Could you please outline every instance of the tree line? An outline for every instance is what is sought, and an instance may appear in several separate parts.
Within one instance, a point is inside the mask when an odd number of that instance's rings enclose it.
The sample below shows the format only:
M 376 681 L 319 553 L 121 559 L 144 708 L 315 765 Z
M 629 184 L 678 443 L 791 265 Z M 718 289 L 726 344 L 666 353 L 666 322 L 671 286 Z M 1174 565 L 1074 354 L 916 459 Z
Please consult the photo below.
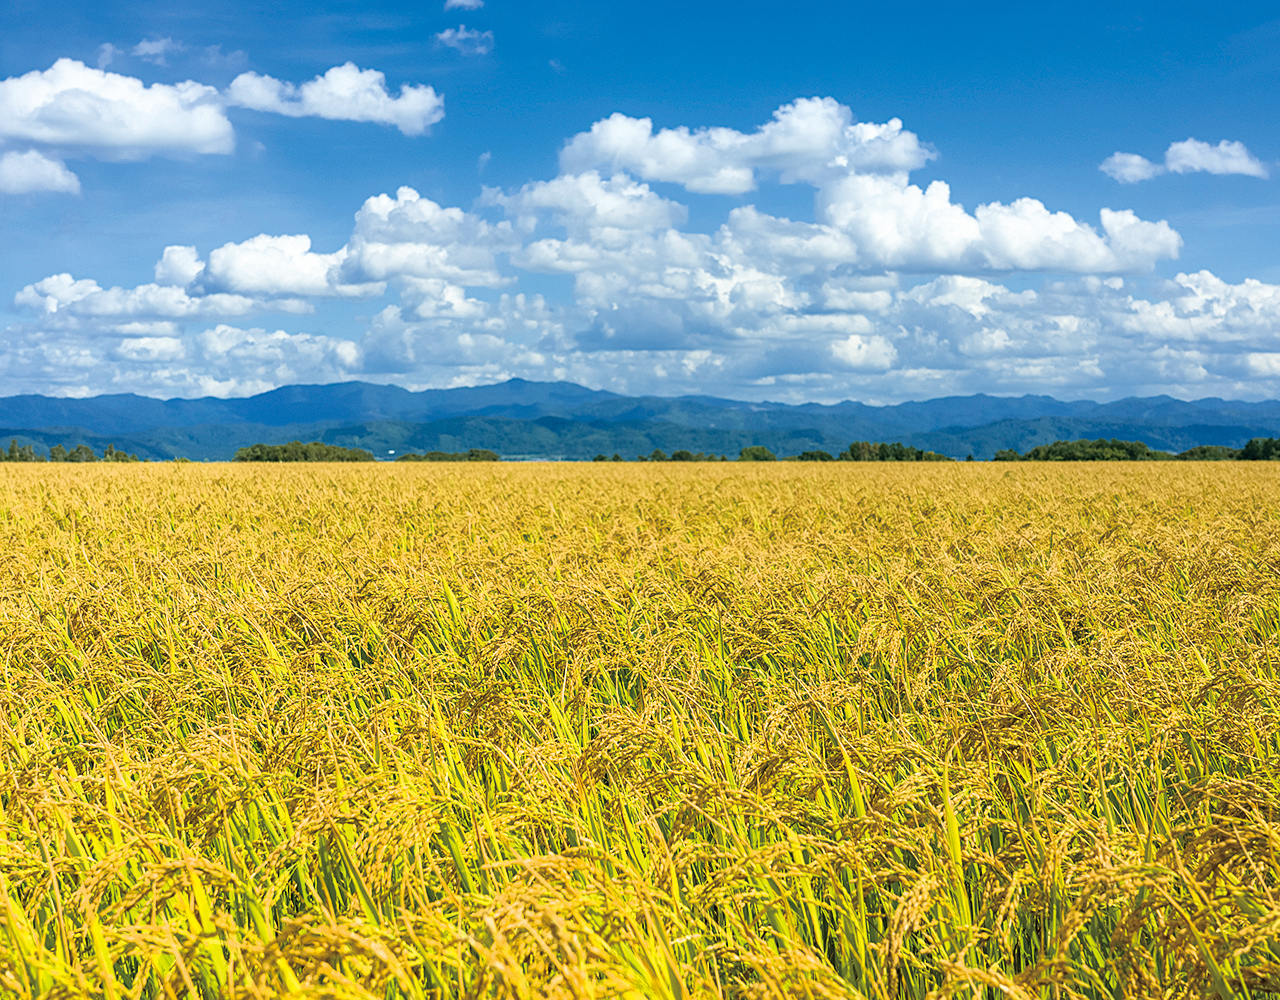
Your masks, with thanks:
M 847 450 L 838 456 L 838 460 L 848 461 L 907 462 L 944 462 L 955 460 L 946 455 L 905 445 L 899 442 L 887 443 L 876 443 L 864 441 L 852 442 Z
M 1175 454 L 1150 448 L 1144 442 L 1113 439 L 1082 439 L 1074 441 L 1059 440 L 1049 444 L 1036 446 L 1023 455 L 1012 449 L 998 450 L 994 456 L 994 461 L 1255 461 L 1280 460 L 1280 438 L 1252 438 L 1241 450 L 1219 445 L 1197 446 Z
M 372 453 L 363 449 L 342 447 L 316 441 L 307 443 L 295 441 L 280 445 L 271 445 L 260 443 L 237 450 L 234 461 L 241 462 L 371 462 L 375 460 Z
M 737 461 L 744 462 L 798 461 L 807 462 L 852 461 L 912 461 L 954 461 L 947 456 L 904 445 L 900 442 L 888 443 L 854 442 L 837 456 L 823 450 L 809 450 L 780 459 L 773 451 L 763 445 L 751 445 L 741 449 Z M 723 462 L 731 460 L 722 454 L 693 453 L 687 450 L 677 450 L 669 456 L 659 448 L 647 455 L 636 455 L 635 462 Z M 602 453 L 594 457 L 593 462 L 620 462 L 625 460 L 617 453 L 610 458 Z
M 376 460 L 370 451 L 358 448 L 348 448 L 316 441 L 307 443 L 294 441 L 287 444 L 275 445 L 260 443 L 237 450 L 235 460 L 239 462 L 371 462 Z M 498 453 L 487 449 L 472 448 L 464 452 L 452 452 L 432 451 L 424 453 L 408 453 L 397 456 L 396 462 L 495 462 L 500 460 Z
M 997 450 L 993 461 L 1280 461 L 1280 438 L 1253 438 L 1239 449 L 1218 445 L 1197 446 L 1175 454 L 1150 448 L 1145 442 L 1114 439 L 1061 440 L 1032 448 L 1024 454 L 1012 449 Z M 366 449 L 343 447 L 316 441 L 307 443 L 296 441 L 281 445 L 255 444 L 235 452 L 235 462 L 372 462 L 376 458 Z M 824 462 L 837 461 L 878 462 L 938 462 L 955 461 L 948 456 L 895 442 L 855 441 L 837 455 L 817 449 L 785 457 L 780 461 Z M 137 455 L 118 450 L 109 443 L 100 458 L 86 443 L 68 449 L 60 443 L 52 446 L 46 456 L 36 451 L 34 444 L 20 445 L 12 438 L 7 450 L 0 449 L 0 462 L 139 462 Z M 501 455 L 489 449 L 472 448 L 466 451 L 409 453 L 398 456 L 396 462 L 497 462 Z M 649 455 L 636 455 L 635 462 L 730 462 L 724 454 L 677 450 L 669 455 L 656 448 Z M 774 452 L 761 444 L 741 448 L 737 462 L 771 462 L 780 460 Z M 611 457 L 597 453 L 593 462 L 626 462 L 619 453 Z
M 424 453 L 407 453 L 397 457 L 396 462 L 496 462 L 500 460 L 500 455 L 496 452 L 486 449 L 473 448 L 463 452 L 452 452 L 432 451 Z
M 688 450 L 676 450 L 669 456 L 660 449 L 656 449 L 648 455 L 636 455 L 635 462 L 730 462 L 726 455 L 700 452 L 694 453 Z M 737 460 L 746 462 L 777 461 L 777 456 L 765 446 L 753 445 L 741 449 Z M 610 459 L 600 453 L 592 460 L 596 462 L 611 461 L 617 462 L 624 461 L 620 455 L 616 454 Z
M 79 444 L 69 451 L 61 444 L 56 444 L 51 447 L 47 456 L 36 452 L 35 447 L 31 444 L 19 446 L 15 438 L 11 440 L 7 451 L 0 450 L 0 462 L 66 462 L 79 463 L 103 461 L 108 462 L 140 462 L 138 455 L 116 450 L 113 444 L 108 444 L 100 458 L 89 445 Z
M 641 462 L 719 462 L 728 461 L 727 456 L 701 452 L 695 453 L 683 449 L 675 451 L 669 456 L 660 449 L 655 449 L 648 455 L 637 455 L 634 461 Z M 597 462 L 606 461 L 605 455 L 598 455 L 592 460 Z M 620 455 L 615 454 L 610 461 L 623 461 Z

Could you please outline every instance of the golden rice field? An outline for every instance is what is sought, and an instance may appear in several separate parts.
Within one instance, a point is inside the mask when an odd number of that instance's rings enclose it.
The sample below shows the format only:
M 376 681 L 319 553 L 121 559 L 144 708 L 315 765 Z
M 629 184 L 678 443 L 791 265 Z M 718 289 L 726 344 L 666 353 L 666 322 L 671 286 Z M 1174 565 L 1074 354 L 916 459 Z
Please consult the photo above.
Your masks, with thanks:
M 1280 993 L 1280 469 L 1269 463 L 1036 465 L 726 465 L 0 467 L 0 994 L 17 997 L 810 998 L 1258 998 Z

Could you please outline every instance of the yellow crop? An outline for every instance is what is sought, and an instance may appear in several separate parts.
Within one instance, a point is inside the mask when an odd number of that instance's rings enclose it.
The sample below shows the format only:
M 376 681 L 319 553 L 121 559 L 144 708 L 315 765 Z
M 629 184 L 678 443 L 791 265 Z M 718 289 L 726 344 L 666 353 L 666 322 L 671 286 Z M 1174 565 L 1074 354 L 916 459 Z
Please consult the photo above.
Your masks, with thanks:
M 1007 466 L 726 465 L 2 467 L 0 474 L 0 993 L 20 997 L 798 997 L 1261 997 L 1280 990 L 1280 471 L 1268 464 Z

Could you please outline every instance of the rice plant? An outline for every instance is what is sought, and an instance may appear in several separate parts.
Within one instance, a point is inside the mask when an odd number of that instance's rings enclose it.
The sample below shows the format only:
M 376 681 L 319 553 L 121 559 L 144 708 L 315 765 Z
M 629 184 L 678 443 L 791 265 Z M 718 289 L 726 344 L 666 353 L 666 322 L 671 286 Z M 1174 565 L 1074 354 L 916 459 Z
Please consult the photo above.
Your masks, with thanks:
M 1280 471 L 1261 465 L 1060 466 L 777 464 L 421 465 L 3 467 L 0 471 L 0 824 L 0 990 L 13 997 L 812 998 L 1262 998 L 1280 993 L 1280 487 Z

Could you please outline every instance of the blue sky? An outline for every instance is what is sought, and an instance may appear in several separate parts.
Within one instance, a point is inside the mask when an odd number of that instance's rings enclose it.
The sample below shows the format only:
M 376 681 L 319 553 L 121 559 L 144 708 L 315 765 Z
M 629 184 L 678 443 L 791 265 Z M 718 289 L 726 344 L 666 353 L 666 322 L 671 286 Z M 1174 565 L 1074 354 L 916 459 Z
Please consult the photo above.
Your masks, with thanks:
M 709 392 L 742 398 L 887 401 L 974 392 L 1106 399 L 1130 394 L 1254 398 L 1280 396 L 1280 145 L 1275 134 L 1280 21 L 1262 5 L 938 5 L 584 4 L 435 0 L 428 4 L 130 4 L 67 3 L 53 24 L 46 4 L 8 3 L 0 27 L 0 393 L 242 395 L 289 383 L 365 379 L 418 387 L 557 377 L 626 392 Z

